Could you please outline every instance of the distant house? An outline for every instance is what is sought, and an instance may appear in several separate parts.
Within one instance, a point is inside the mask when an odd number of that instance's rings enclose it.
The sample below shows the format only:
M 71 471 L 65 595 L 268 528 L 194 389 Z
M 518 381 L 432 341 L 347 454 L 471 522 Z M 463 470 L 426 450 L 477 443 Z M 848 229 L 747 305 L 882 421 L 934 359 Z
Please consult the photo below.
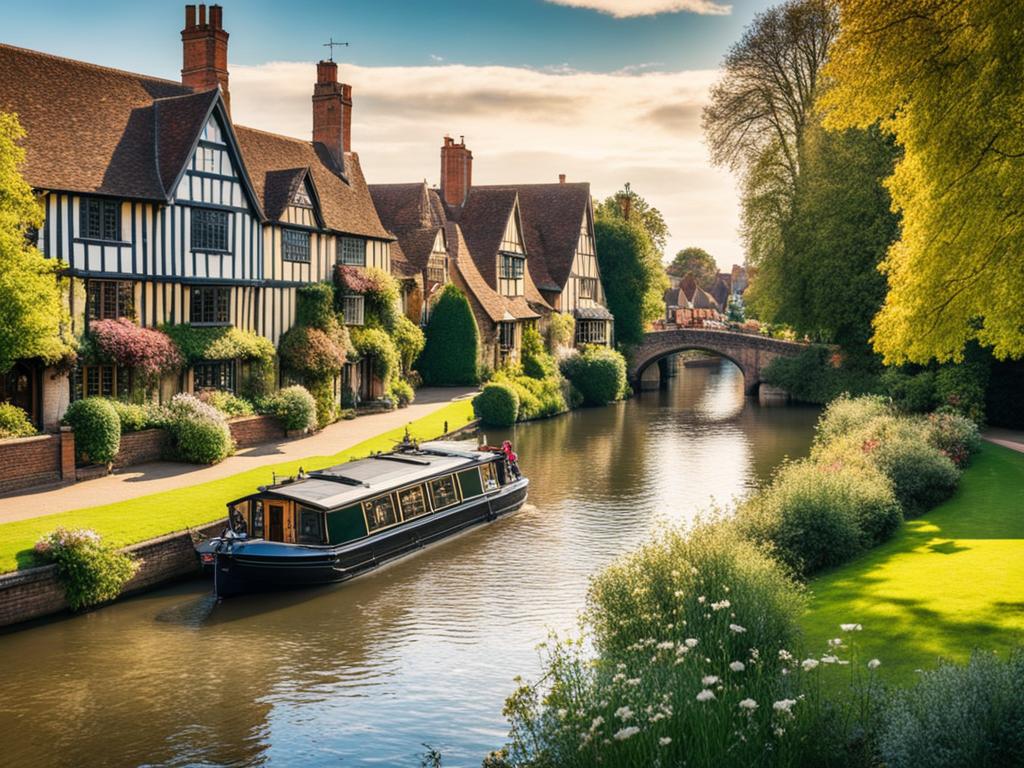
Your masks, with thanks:
M 719 272 L 711 286 L 706 290 L 698 286 L 693 277 L 685 272 L 677 265 L 672 264 L 666 268 L 671 287 L 664 293 L 665 317 L 666 322 L 679 325 L 702 325 L 705 320 L 722 321 L 727 315 L 730 303 L 743 294 L 748 284 L 748 274 L 745 267 L 734 265 L 729 273 Z

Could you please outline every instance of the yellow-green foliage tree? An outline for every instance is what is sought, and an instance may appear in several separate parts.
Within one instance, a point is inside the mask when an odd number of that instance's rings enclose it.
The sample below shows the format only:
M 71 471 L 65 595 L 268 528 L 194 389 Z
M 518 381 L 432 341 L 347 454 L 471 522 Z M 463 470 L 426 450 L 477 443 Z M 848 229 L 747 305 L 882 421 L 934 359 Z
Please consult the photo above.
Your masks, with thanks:
M 21 175 L 19 168 L 24 160 L 25 151 L 18 143 L 25 135 L 15 114 L 0 113 L 0 372 L 7 372 L 17 359 L 40 358 L 49 363 L 55 363 L 70 354 L 72 350 L 65 336 L 68 318 L 57 277 L 60 263 L 46 259 L 29 241 L 27 233 L 42 226 L 43 212 L 30 186 Z
M 1024 44 L 1024 4 L 1002 0 L 917 0 L 895 3 L 885 0 L 839 0 L 842 27 L 825 72 L 832 84 L 821 100 L 828 128 L 866 127 L 880 120 L 883 129 L 893 133 L 904 153 L 888 183 L 895 208 L 902 213 L 902 237 L 890 249 L 882 265 L 889 287 L 884 306 L 875 319 L 874 345 L 888 363 L 961 360 L 966 344 L 974 338 L 1000 358 L 1024 356 L 1024 131 Z

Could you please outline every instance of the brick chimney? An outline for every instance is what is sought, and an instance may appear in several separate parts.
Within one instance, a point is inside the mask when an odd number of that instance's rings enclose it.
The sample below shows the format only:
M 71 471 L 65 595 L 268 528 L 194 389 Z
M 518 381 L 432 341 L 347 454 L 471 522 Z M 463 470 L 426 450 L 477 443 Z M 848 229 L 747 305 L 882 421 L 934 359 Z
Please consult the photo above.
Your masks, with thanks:
M 558 174 L 559 184 L 565 184 L 566 182 L 566 174 Z
M 338 83 L 338 68 L 336 62 L 328 60 L 319 62 L 317 66 L 317 78 L 312 99 L 313 111 L 313 141 L 324 144 L 340 171 L 344 169 L 344 153 L 351 151 L 351 134 L 352 90 L 350 85 Z
M 228 33 L 222 29 L 222 9 L 220 5 L 210 5 L 209 10 L 209 20 L 207 20 L 207 5 L 198 4 L 198 18 L 196 5 L 185 5 L 185 26 L 181 33 L 183 48 L 183 67 L 181 73 L 182 83 L 196 91 L 205 91 L 220 87 L 226 105 L 230 108 L 228 81 L 229 77 L 227 59 Z
M 472 152 L 466 148 L 464 137 L 460 136 L 460 140 L 457 145 L 450 136 L 445 136 L 441 152 L 441 190 L 443 198 L 448 205 L 455 207 L 461 206 L 465 202 L 472 184 Z

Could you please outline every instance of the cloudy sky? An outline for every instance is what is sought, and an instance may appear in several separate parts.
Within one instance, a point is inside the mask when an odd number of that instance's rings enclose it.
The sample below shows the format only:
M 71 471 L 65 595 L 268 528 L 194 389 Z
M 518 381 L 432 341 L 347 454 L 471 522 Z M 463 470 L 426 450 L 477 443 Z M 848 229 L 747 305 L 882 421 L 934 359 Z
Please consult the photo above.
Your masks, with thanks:
M 555 182 L 560 172 L 575 180 L 589 180 L 596 197 L 611 195 L 626 182 L 664 213 L 672 234 L 667 256 L 692 243 L 708 249 L 723 267 L 742 260 L 734 180 L 724 171 L 710 167 L 700 131 L 700 110 L 725 52 L 766 0 L 447 0 L 443 3 L 420 0 L 224 0 L 224 23 L 228 33 L 233 117 L 239 123 L 308 138 L 314 61 L 324 55 L 326 38 L 351 42 L 337 53 L 342 79 L 354 86 L 353 144 L 370 182 L 438 181 L 441 137 L 463 135 L 474 154 L 474 181 L 481 183 Z M 167 78 L 179 78 L 183 2 L 164 0 L 142 4 L 127 0 L 22 4 L 6 9 L 1 41 Z

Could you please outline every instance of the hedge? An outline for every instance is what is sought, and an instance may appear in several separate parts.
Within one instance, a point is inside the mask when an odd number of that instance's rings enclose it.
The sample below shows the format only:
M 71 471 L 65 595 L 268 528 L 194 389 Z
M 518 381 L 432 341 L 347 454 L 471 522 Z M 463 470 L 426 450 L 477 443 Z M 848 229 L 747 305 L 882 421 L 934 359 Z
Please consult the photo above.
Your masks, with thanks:
M 625 359 L 619 352 L 600 346 L 585 347 L 582 353 L 572 353 L 561 361 L 561 371 L 582 396 L 584 405 L 602 405 L 623 398 L 628 391 L 627 370 Z
M 84 463 L 109 464 L 116 456 L 120 447 L 121 428 L 119 416 L 113 405 L 108 400 L 98 397 L 89 397 L 71 403 L 63 419 L 64 423 L 73 427 L 75 434 L 76 458 Z
M 422 375 L 425 384 L 437 386 L 459 386 L 472 385 L 477 382 L 477 362 L 480 347 L 479 332 L 469 302 L 464 293 L 452 284 L 448 284 L 441 292 L 431 312 L 426 331 L 426 344 L 415 365 L 416 370 Z
M 507 383 L 488 383 L 473 401 L 474 412 L 484 425 L 499 427 L 508 427 L 513 425 L 517 419 L 519 407 L 519 398 L 514 388 Z
M 10 403 L 0 403 L 0 439 L 30 436 L 36 434 L 36 429 L 32 424 L 26 411 Z
M 167 427 L 173 439 L 173 455 L 176 459 L 190 463 L 205 464 L 217 463 L 234 453 L 235 445 L 224 414 L 214 407 L 203 402 L 193 395 L 183 393 L 175 396 L 168 409 L 169 413 Z

